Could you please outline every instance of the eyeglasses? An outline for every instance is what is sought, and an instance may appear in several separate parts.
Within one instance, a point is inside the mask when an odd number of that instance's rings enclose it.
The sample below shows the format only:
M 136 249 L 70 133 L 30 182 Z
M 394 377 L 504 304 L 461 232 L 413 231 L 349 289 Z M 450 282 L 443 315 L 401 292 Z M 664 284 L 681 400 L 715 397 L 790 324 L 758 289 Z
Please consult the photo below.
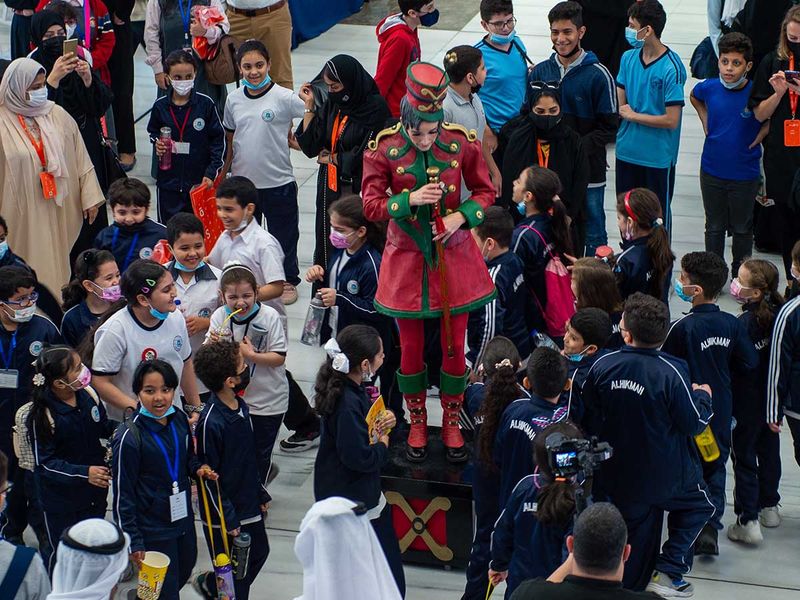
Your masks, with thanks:
M 21 298 L 17 301 L 7 300 L 4 301 L 5 304 L 25 307 L 36 303 L 40 295 L 36 292 L 32 292 L 29 296 Z
M 501 21 L 497 21 L 487 22 L 487 24 L 497 29 L 513 29 L 517 23 L 517 19 L 513 16 L 507 20 Z
M 529 82 L 529 87 L 534 91 L 558 91 L 560 87 L 560 81 L 551 81 L 547 82 L 538 80 Z
M 3 489 L 0 489 L 0 495 L 7 494 L 12 490 L 13 486 L 13 482 L 9 481 L 8 481 L 6 485 Z

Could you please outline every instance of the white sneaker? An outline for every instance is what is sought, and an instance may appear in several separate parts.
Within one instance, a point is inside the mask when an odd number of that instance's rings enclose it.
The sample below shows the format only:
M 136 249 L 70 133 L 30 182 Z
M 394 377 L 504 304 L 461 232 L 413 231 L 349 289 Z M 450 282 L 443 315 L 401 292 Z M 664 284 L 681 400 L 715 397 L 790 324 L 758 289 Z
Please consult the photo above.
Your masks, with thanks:
M 654 593 L 666 599 L 673 598 L 691 598 L 694 594 L 693 585 L 681 577 L 674 579 L 658 571 L 654 571 L 650 581 L 646 587 L 646 591 Z
M 759 523 L 755 520 L 742 524 L 738 520 L 727 528 L 727 536 L 729 540 L 751 545 L 758 545 L 763 541 L 763 537 Z
M 759 520 L 762 526 L 769 528 L 777 528 L 781 523 L 781 517 L 779 512 L 778 506 L 776 506 L 762 508 L 759 514 Z

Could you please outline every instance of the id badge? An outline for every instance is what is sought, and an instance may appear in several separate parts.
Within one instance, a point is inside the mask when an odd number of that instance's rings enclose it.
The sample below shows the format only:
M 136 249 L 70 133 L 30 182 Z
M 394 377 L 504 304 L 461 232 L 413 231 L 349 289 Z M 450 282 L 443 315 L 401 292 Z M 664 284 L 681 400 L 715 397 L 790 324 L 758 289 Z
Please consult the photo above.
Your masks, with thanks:
M 0 389 L 16 389 L 18 386 L 18 371 L 10 369 L 0 369 Z
M 188 510 L 185 492 L 179 492 L 179 493 L 171 495 L 169 499 L 170 505 L 170 510 L 171 522 L 175 522 L 185 518 L 188 516 Z
M 172 144 L 173 149 L 173 153 L 180 155 L 188 155 L 190 152 L 190 142 L 179 142 L 173 141 Z
M 784 122 L 784 143 L 786 147 L 800 147 L 800 120 L 791 119 Z
M 52 200 L 56 198 L 57 192 L 55 177 L 51 173 L 45 172 L 41 172 L 39 176 L 42 188 L 44 198 L 47 200 Z

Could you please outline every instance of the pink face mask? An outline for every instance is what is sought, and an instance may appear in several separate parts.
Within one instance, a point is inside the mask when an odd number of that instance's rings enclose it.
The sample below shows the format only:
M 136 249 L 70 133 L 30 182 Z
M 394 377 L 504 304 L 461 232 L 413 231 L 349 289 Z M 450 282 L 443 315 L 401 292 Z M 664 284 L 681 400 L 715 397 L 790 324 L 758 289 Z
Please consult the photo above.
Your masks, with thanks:
M 101 291 L 99 293 L 95 292 L 95 294 L 105 301 L 110 302 L 115 302 L 120 299 L 121 295 L 121 289 L 119 285 L 113 285 L 106 288 L 102 287 L 97 284 L 93 284 Z
M 737 302 L 741 304 L 745 304 L 749 298 L 741 296 L 742 289 L 750 289 L 745 287 L 741 285 L 738 278 L 734 278 L 731 282 L 730 287 L 730 293 L 733 299 Z
M 77 378 L 73 381 L 67 384 L 71 389 L 75 391 L 86 388 L 91 383 L 92 377 L 91 372 L 86 366 L 82 364 L 81 366 L 81 370 Z
M 350 247 L 352 243 L 350 239 L 349 239 L 355 232 L 345 235 L 335 230 L 331 230 L 329 237 L 329 239 L 334 248 L 341 249 L 346 249 Z

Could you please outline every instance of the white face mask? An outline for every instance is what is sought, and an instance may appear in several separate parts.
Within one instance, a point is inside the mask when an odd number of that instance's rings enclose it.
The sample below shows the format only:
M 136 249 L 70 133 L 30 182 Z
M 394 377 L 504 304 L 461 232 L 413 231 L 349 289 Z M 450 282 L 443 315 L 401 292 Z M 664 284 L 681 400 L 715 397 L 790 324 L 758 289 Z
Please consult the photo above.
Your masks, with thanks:
M 44 105 L 48 100 L 48 91 L 46 87 L 41 88 L 36 90 L 30 90 L 27 92 L 28 96 L 28 104 L 31 106 L 36 107 Z
M 185 96 L 189 94 L 192 90 L 194 85 L 194 80 L 171 81 L 171 84 L 176 93 L 181 96 Z
M 66 33 L 66 38 L 69 39 L 72 37 L 75 32 L 77 28 L 77 24 L 67 24 L 65 29 Z
M 36 312 L 36 304 L 34 303 L 26 308 L 14 309 L 10 306 L 6 305 L 6 310 L 10 309 L 12 313 L 9 317 L 11 321 L 18 323 L 25 323 L 30 321 Z

